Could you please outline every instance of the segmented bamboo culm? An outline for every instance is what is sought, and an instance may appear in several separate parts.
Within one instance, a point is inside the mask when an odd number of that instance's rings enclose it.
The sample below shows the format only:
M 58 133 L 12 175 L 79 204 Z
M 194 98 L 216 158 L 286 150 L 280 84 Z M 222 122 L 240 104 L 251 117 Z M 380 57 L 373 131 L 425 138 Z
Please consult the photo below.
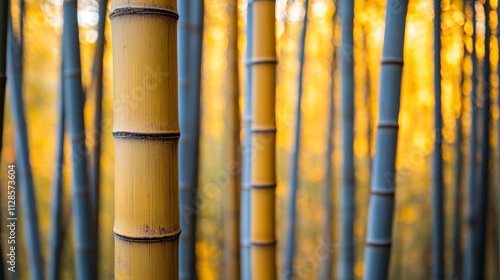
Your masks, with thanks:
M 252 145 L 251 188 L 251 237 L 252 279 L 271 280 L 277 277 L 275 254 L 276 250 L 275 217 L 276 163 L 275 153 L 276 137 L 275 110 L 276 80 L 276 66 L 277 60 L 276 56 L 275 27 L 275 0 L 253 0 L 253 34 L 252 57 L 249 62 L 252 66 Z
M 114 224 L 115 244 L 115 279 L 179 279 L 178 242 L 181 231 L 179 217 L 178 142 L 180 133 L 178 120 L 177 75 L 177 21 L 178 17 L 176 0 L 115 0 L 112 5 L 110 16 L 113 33 L 114 105 L 114 122 L 113 131 L 115 147 L 115 220 Z
M 395 202 L 395 186 L 396 174 L 395 166 L 397 146 L 397 138 L 399 125 L 398 120 L 400 105 L 401 86 L 403 63 L 404 37 L 408 0 L 400 0 L 392 2 L 386 8 L 386 19 L 390 19 L 385 27 L 384 41 L 382 55 L 382 63 L 380 81 L 379 116 L 377 126 L 375 151 L 371 184 L 371 194 L 369 208 L 365 254 L 365 264 L 364 279 L 388 279 L 392 238 L 393 215 Z
M 253 0 L 248 0 L 247 10 L 246 35 L 246 52 L 245 56 L 246 62 L 244 103 L 243 126 L 244 133 L 242 145 L 242 176 L 240 210 L 240 229 L 241 279 L 248 280 L 252 279 L 251 264 L 251 252 L 250 248 L 251 242 L 250 230 L 251 226 L 250 224 L 251 220 L 250 216 L 251 208 L 250 196 L 251 188 L 251 167 L 252 143 L 251 139 L 252 135 L 251 127 L 252 119 L 252 65 L 250 62 L 252 57 L 253 31 L 252 33 L 253 21 Z

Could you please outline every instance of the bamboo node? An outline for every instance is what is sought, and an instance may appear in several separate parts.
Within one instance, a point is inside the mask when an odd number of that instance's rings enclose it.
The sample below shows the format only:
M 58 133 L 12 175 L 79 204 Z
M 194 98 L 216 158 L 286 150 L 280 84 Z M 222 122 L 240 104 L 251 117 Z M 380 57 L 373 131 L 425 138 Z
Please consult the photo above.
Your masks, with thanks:
M 252 59 L 247 61 L 246 63 L 248 67 L 249 66 L 259 64 L 276 64 L 278 63 L 277 59 Z
M 392 241 L 391 240 L 387 241 L 379 240 L 367 240 L 366 243 L 367 246 L 378 247 L 391 247 L 392 243 Z
M 178 231 L 165 234 L 158 236 L 150 236 L 146 237 L 142 236 L 128 236 L 122 235 L 114 231 L 113 232 L 116 238 L 126 241 L 131 242 L 145 243 L 164 242 L 178 240 L 180 236 L 182 231 L 179 229 Z
M 109 16 L 110 19 L 120 16 L 125 15 L 156 15 L 168 17 L 177 20 L 179 19 L 179 15 L 177 12 L 170 10 L 161 8 L 143 7 L 135 7 L 130 6 L 126 7 L 123 7 L 117 8 L 112 11 Z
M 372 190 L 371 193 L 372 195 L 387 196 L 393 196 L 395 195 L 395 191 L 393 190 Z
M 277 185 L 276 183 L 272 184 L 253 184 L 251 185 L 251 189 L 275 189 Z
M 65 78 L 76 77 L 80 77 L 81 75 L 81 71 L 78 69 L 68 69 L 63 71 L 63 77 Z
M 157 133 L 146 133 L 134 132 L 120 131 L 116 131 L 118 132 L 113 132 L 114 139 L 115 138 L 131 139 L 152 140 L 170 140 L 174 139 L 176 140 L 180 138 L 180 132 Z
M 382 64 L 390 64 L 403 66 L 404 62 L 403 58 L 399 57 L 383 57 L 381 63 Z
M 399 129 L 399 125 L 397 121 L 395 122 L 386 121 L 382 121 L 378 123 L 377 128 L 384 128 Z
M 274 246 L 278 243 L 277 242 L 276 240 L 272 240 L 274 241 L 262 242 L 252 241 L 251 244 L 252 247 L 263 247 Z
M 252 128 L 251 131 L 253 133 L 276 133 L 277 131 L 277 129 L 275 128 L 270 128 L 266 129 L 260 128 Z

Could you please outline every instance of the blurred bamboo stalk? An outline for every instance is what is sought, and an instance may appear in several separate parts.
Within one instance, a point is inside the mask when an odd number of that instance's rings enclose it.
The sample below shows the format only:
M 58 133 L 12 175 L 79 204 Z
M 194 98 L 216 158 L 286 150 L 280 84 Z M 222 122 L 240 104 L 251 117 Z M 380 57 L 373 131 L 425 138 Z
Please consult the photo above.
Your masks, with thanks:
M 341 220 L 342 224 L 340 241 L 341 245 L 339 279 L 349 280 L 354 278 L 355 253 L 354 240 L 355 198 L 354 140 L 354 112 L 355 108 L 354 103 L 354 49 L 353 31 L 354 19 L 354 1 L 346 0 L 341 0 L 339 7 L 339 15 L 341 20 L 342 38 L 340 53 L 340 64 L 342 87 L 342 151 L 343 159 L 342 169 Z
M 224 238 L 223 251 L 223 271 L 224 279 L 240 279 L 241 268 L 240 267 L 240 248 L 239 244 L 240 236 L 239 220 L 240 216 L 240 199 L 241 177 L 240 137 L 240 119 L 239 100 L 238 41 L 238 0 L 228 0 L 228 7 L 229 16 L 228 29 L 228 56 L 229 76 L 228 81 L 229 85 L 229 89 L 227 98 L 226 131 L 228 142 L 227 166 L 229 166 L 229 179 L 225 193 L 226 197 L 224 205 L 224 209 L 223 234 Z
M 335 32 L 333 31 L 332 38 L 332 45 L 333 51 L 330 72 L 330 79 L 331 81 L 329 98 L 328 125 L 327 150 L 325 160 L 326 172 L 324 184 L 324 201 L 325 217 L 323 229 L 323 235 L 325 242 L 328 246 L 329 251 L 326 254 L 322 264 L 320 275 L 321 275 L 320 279 L 325 280 L 331 279 L 333 264 L 332 262 L 333 258 L 333 232 L 332 227 L 334 215 L 333 211 L 334 209 L 332 202 L 332 195 L 334 187 L 333 181 L 334 173 L 334 157 L 333 159 L 334 149 L 335 121 L 335 85 L 334 81 L 336 69 L 337 57 L 335 43 Z M 333 18 L 333 28 L 331 29 L 335 30 L 336 24 L 335 25 L 337 9 L 336 8 Z
M 114 103 L 115 181 L 115 218 L 114 223 L 115 245 L 115 279 L 179 279 L 179 237 L 181 232 L 179 216 L 178 143 L 180 133 L 178 115 L 177 34 L 177 22 L 179 18 L 176 0 L 117 0 L 112 3 L 110 16 L 113 34 Z
M 408 0 L 401 0 L 386 7 L 386 22 L 383 49 L 380 81 L 379 116 L 377 127 L 374 161 L 371 183 L 371 194 L 369 208 L 365 254 L 365 264 L 364 279 L 388 279 L 392 238 L 393 216 L 395 201 L 395 168 L 398 130 L 399 126 L 398 119 L 400 104 L 401 87 L 403 63 L 404 40 L 406 17 L 408 5 Z
M 36 199 L 30 160 L 27 129 L 23 101 L 23 55 L 22 36 L 24 32 L 20 31 L 19 39 L 14 35 L 12 17 L 9 16 L 10 20 L 8 34 L 8 49 L 7 60 L 9 81 L 9 85 L 11 96 L 9 100 L 14 124 L 14 128 L 16 159 L 16 168 L 18 176 L 17 184 L 23 187 L 19 188 L 23 215 L 24 233 L 28 258 L 29 275 L 31 279 L 44 279 L 43 265 L 43 261 L 41 253 Z M 20 21 L 23 21 L 23 10 L 20 17 Z M 21 11 L 24 4 L 21 0 Z
M 252 155 L 251 178 L 252 187 L 251 194 L 251 238 L 252 278 L 261 280 L 276 279 L 277 275 L 276 258 L 275 208 L 276 174 L 276 135 L 275 112 L 276 84 L 276 44 L 275 21 L 276 1 L 253 1 L 253 39 L 251 64 L 252 64 L 252 143 L 253 151 Z
M 472 24 L 473 28 L 472 41 L 472 50 L 471 52 L 472 68 L 471 78 L 472 82 L 472 88 L 470 96 L 471 102 L 471 126 L 469 137 L 469 156 L 470 154 L 468 173 L 469 171 L 468 190 L 468 204 L 469 204 L 467 216 L 468 230 L 467 242 L 465 254 L 464 279 L 471 280 L 478 274 L 475 259 L 477 259 L 477 248 L 476 243 L 477 221 L 475 218 L 476 198 L 477 188 L 475 188 L 477 181 L 476 173 L 477 169 L 477 140 L 478 130 L 477 126 L 478 120 L 478 109 L 477 99 L 478 95 L 477 91 L 478 87 L 478 65 L 476 49 L 477 35 L 477 15 L 475 5 L 475 1 L 469 0 L 467 4 L 468 4 L 472 12 Z
M 497 201 L 500 201 L 500 145 L 500 119 L 497 119 L 497 149 L 496 153 L 497 159 L 497 167 L 499 169 L 495 170 L 497 173 Z M 500 56 L 500 2 L 497 2 L 497 28 L 496 32 L 497 42 L 497 48 Z M 497 109 L 500 113 L 500 85 L 498 89 L 499 94 L 497 96 Z M 496 224 L 500 226 L 500 205 L 497 205 L 497 211 L 498 209 L 497 216 L 498 220 Z M 497 77 L 500 82 L 500 63 L 497 63 Z M 498 274 L 500 278 L 500 262 L 498 264 Z M 497 239 L 500 246 L 500 236 L 500 234 Z M 499 246 L 498 251 L 500 255 L 500 247 Z M 500 229 L 498 229 L 499 234 L 500 233 Z M 499 257 L 499 262 L 500 260 L 500 256 Z
M 54 173 L 54 180 L 52 190 L 52 197 L 51 202 L 52 206 L 51 211 L 51 216 L 52 224 L 50 234 L 49 263 L 48 264 L 48 278 L 51 280 L 58 280 L 60 277 L 60 257 L 62 249 L 62 218 L 63 178 L 64 150 L 65 124 L 64 99 L 64 89 L 63 70 L 61 66 L 60 96 L 59 101 L 58 121 L 56 135 L 57 135 L 55 164 Z
M 95 248 L 95 262 L 99 264 L 99 223 L 100 201 L 100 166 L 102 134 L 102 110 L 103 88 L 103 62 L 105 47 L 105 28 L 108 0 L 99 0 L 99 20 L 97 28 L 98 37 L 95 46 L 94 58 L 92 70 L 92 79 L 95 92 L 94 136 L 94 140 L 92 164 L 90 196 L 94 217 L 95 227 L 94 226 Z
M 182 231 L 180 239 L 180 279 L 197 279 L 196 264 L 196 228 L 198 207 L 196 204 L 197 198 L 199 155 L 200 115 L 201 67 L 203 32 L 204 0 L 179 0 L 178 4 L 180 17 L 179 22 L 178 52 L 179 56 L 179 104 L 180 126 L 182 133 L 179 144 L 179 164 L 181 227 Z
M 296 119 L 294 132 L 292 156 L 290 171 L 290 185 L 288 203 L 288 209 L 287 213 L 288 217 L 288 221 L 286 233 L 285 256 L 283 275 L 288 279 L 293 278 L 293 265 L 295 255 L 296 229 L 296 208 L 297 194 L 299 182 L 299 163 L 301 132 L 302 113 L 301 111 L 303 91 L 304 77 L 305 51 L 306 36 L 308 24 L 308 16 L 309 0 L 304 0 L 304 10 L 305 10 L 302 30 L 300 34 L 298 55 L 299 59 L 298 88 L 296 106 Z
M 434 96 L 435 100 L 434 125 L 435 134 L 434 141 L 433 164 L 432 181 L 432 202 L 433 206 L 432 231 L 432 279 L 445 279 L 444 266 L 444 218 L 443 205 L 444 201 L 443 186 L 443 157 L 442 153 L 443 135 L 443 130 L 441 90 L 441 83 L 442 79 L 441 70 L 441 0 L 434 0 Z
M 251 249 L 250 251 L 251 239 L 250 232 L 251 226 L 250 222 L 251 204 L 250 200 L 251 184 L 252 133 L 251 129 L 252 119 L 252 66 L 251 62 L 252 54 L 253 34 L 252 30 L 253 26 L 253 0 L 248 0 L 247 4 L 246 31 L 246 51 L 245 58 L 246 62 L 244 102 L 243 129 L 244 133 L 242 145 L 242 176 L 240 210 L 240 232 L 241 276 L 241 280 L 248 280 L 252 279 L 251 262 Z
M 485 275 L 486 266 L 485 262 L 486 258 L 486 250 L 488 201 L 490 150 L 490 137 L 491 91 L 490 74 L 491 76 L 490 53 L 490 41 L 491 37 L 490 22 L 490 1 L 486 0 L 483 4 L 485 18 L 484 53 L 482 75 L 482 99 L 481 136 L 480 150 L 481 156 L 481 160 L 479 178 L 479 184 L 477 190 L 477 209 L 475 210 L 477 215 L 478 229 L 475 245 L 478 250 L 478 255 L 474 260 L 477 272 L 474 276 L 475 279 L 484 279 Z
M 82 88 L 81 75 L 80 48 L 77 16 L 77 1 L 69 0 L 65 0 L 63 7 L 64 26 L 63 33 L 63 67 L 65 103 L 65 108 L 68 132 L 70 138 L 71 144 L 72 184 L 72 189 L 75 243 L 76 255 L 76 263 L 77 279 L 83 280 L 88 279 L 96 279 L 97 275 L 97 264 L 94 257 L 95 248 L 93 232 L 94 225 L 93 214 L 89 199 L 89 191 L 87 167 L 87 153 L 85 141 L 85 132 L 83 115 L 84 99 Z

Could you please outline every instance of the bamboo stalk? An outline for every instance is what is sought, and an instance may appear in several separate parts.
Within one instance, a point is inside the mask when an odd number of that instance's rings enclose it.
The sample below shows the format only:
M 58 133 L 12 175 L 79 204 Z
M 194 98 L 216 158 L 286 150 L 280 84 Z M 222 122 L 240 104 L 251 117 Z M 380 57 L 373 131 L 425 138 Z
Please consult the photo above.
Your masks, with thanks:
M 473 277 L 476 279 L 484 279 L 486 266 L 485 262 L 486 258 L 487 219 L 489 178 L 490 148 L 490 122 L 491 90 L 490 77 L 491 73 L 490 56 L 490 40 L 491 36 L 489 16 L 490 14 L 490 0 L 485 0 L 484 4 L 485 24 L 485 29 L 484 46 L 485 54 L 483 59 L 482 96 L 483 101 L 481 128 L 481 141 L 480 145 L 481 161 L 480 167 L 477 203 L 477 212 L 478 230 L 476 240 L 478 254 L 475 260 L 478 274 Z
M 388 279 L 392 238 L 393 216 L 395 201 L 395 167 L 398 127 L 398 118 L 400 106 L 401 83 L 403 64 L 404 38 L 408 0 L 402 0 L 386 6 L 386 19 L 387 24 L 385 30 L 380 81 L 379 115 L 377 127 L 376 141 L 373 170 L 371 182 L 371 195 L 370 199 L 365 252 L 365 270 L 364 279 Z
M 113 58 L 114 82 L 114 109 L 115 175 L 115 279 L 179 279 L 178 248 L 178 241 L 180 233 L 179 214 L 178 156 L 177 152 L 179 135 L 177 96 L 177 21 L 178 17 L 176 0 L 157 1 L 151 0 L 118 0 L 113 2 L 112 11 L 110 15 L 113 32 Z
M 11 95 L 10 102 L 10 106 L 14 123 L 14 134 L 16 142 L 15 148 L 16 154 L 16 166 L 18 177 L 18 186 L 22 186 L 20 192 L 23 217 L 24 231 L 28 258 L 29 274 L 31 279 L 44 279 L 43 262 L 40 246 L 36 201 L 32 172 L 30 162 L 30 158 L 27 129 L 23 101 L 23 50 L 21 40 L 14 35 L 12 28 L 12 18 L 10 17 L 8 44 L 7 68 L 9 79 L 9 87 Z M 21 13 L 21 22 L 23 19 L 23 14 Z
M 474 243 L 477 227 L 477 221 L 475 218 L 474 210 L 476 207 L 476 191 L 475 187 L 477 178 L 476 179 L 477 139 L 477 133 L 478 114 L 477 95 L 478 81 L 477 70 L 478 66 L 476 48 L 477 34 L 475 1 L 471 0 L 467 2 L 472 11 L 472 24 L 473 28 L 471 57 L 472 63 L 472 71 L 471 78 L 472 82 L 471 99 L 471 128 L 469 136 L 469 152 L 470 156 L 468 172 L 469 172 L 468 188 L 468 201 L 469 205 L 467 217 L 468 227 L 469 228 L 466 247 L 464 273 L 463 272 L 464 279 L 475 279 L 474 275 L 477 275 L 477 270 L 474 259 L 477 258 L 477 247 Z
M 240 211 L 241 166 L 240 150 L 240 123 L 239 100 L 238 42 L 238 13 L 237 0 L 228 0 L 228 7 L 229 12 L 228 33 L 229 40 L 228 51 L 229 76 L 228 81 L 230 85 L 228 95 L 226 99 L 228 103 L 226 134 L 228 138 L 228 166 L 231 166 L 227 187 L 224 214 L 224 243 L 223 247 L 224 279 L 239 279 L 241 271 L 240 264 L 240 249 L 239 245 L 240 235 L 239 221 Z
M 326 158 L 326 172 L 324 184 L 324 199 L 325 219 L 323 229 L 323 235 L 326 242 L 329 245 L 333 243 L 332 224 L 333 218 L 334 216 L 332 204 L 332 191 L 334 187 L 333 181 L 334 169 L 333 155 L 334 151 L 335 107 L 334 100 L 335 102 L 335 86 L 334 81 L 337 59 L 335 45 L 334 43 L 335 37 L 332 33 L 332 47 L 334 48 L 331 65 L 330 74 L 331 80 L 329 100 L 328 127 L 328 134 Z M 320 279 L 325 280 L 331 279 L 332 271 L 332 266 L 333 252 L 328 251 L 324 258 L 321 270 L 321 275 Z M 335 22 L 336 16 L 335 18 L 336 10 L 333 18 Z
M 500 175 L 500 118 L 497 121 L 497 149 L 496 153 L 497 159 L 497 168 L 496 172 Z M 497 28 L 496 32 L 497 42 L 497 48 L 500 56 L 500 3 L 497 1 Z M 497 201 L 500 201 L 500 176 L 496 176 L 498 181 L 497 184 L 498 188 L 497 189 Z M 499 93 L 497 97 L 497 107 L 500 112 L 500 86 L 498 90 Z M 497 205 L 497 209 L 498 211 L 497 216 L 498 220 L 497 221 L 497 225 L 500 225 L 500 205 Z M 497 63 L 497 76 L 500 81 L 500 63 Z M 500 276 L 500 257 L 499 255 L 499 262 L 497 265 L 499 278 Z M 500 245 L 500 234 L 497 238 L 499 245 Z M 500 247 L 498 247 L 498 251 L 500 255 Z M 500 229 L 497 231 L 500 233 Z
M 463 175 L 462 177 L 464 156 L 462 151 L 463 139 L 463 131 L 462 122 L 464 106 L 464 95 L 463 88 L 465 79 L 465 75 L 463 65 L 467 50 L 464 43 L 464 50 L 461 67 L 460 86 L 460 106 L 459 113 L 456 119 L 456 130 L 455 153 L 454 186 L 455 191 L 453 201 L 453 233 L 452 242 L 453 246 L 452 269 L 452 275 L 451 279 L 462 279 L 461 266 L 462 268 L 462 262 L 461 239 L 462 241 L 461 226 L 462 198 L 462 184 Z
M 295 255 L 295 247 L 296 239 L 295 235 L 296 229 L 296 204 L 299 181 L 299 157 L 300 151 L 301 119 L 301 111 L 303 91 L 304 70 L 305 58 L 305 51 L 306 35 L 308 24 L 308 16 L 309 0 L 305 0 L 304 5 L 304 19 L 299 41 L 299 48 L 298 53 L 299 59 L 298 90 L 296 108 L 296 120 L 294 132 L 294 140 L 290 172 L 290 185 L 288 205 L 288 223 L 286 233 L 287 233 L 285 249 L 285 259 L 284 263 L 283 274 L 287 279 L 293 277 L 293 263 Z
M 434 0 L 434 83 L 435 111 L 434 115 L 435 131 L 432 180 L 433 213 L 432 240 L 432 256 L 433 260 L 432 279 L 445 279 L 444 268 L 444 221 L 443 202 L 444 198 L 443 189 L 443 168 L 442 145 L 443 139 L 442 128 L 443 124 L 441 108 L 441 82 L 442 78 L 441 73 L 441 0 Z
M 61 66 L 61 74 L 59 106 L 57 130 L 56 132 L 57 146 L 55 161 L 54 180 L 52 190 L 52 197 L 51 201 L 52 205 L 51 212 L 52 224 L 51 229 L 48 271 L 48 278 L 51 280 L 58 280 L 60 277 L 60 256 L 62 248 L 62 208 L 63 186 L 63 175 L 64 153 L 65 120 L 64 104 L 63 73 Z
M 342 32 L 342 41 L 340 58 L 340 65 L 342 85 L 342 150 L 343 158 L 342 173 L 341 218 L 342 222 L 341 233 L 340 269 L 339 274 L 339 279 L 354 279 L 354 264 L 355 260 L 354 251 L 354 230 L 355 208 L 354 139 L 354 57 L 353 53 L 354 47 L 353 33 L 354 15 L 354 1 L 342 0 L 339 7 Z
M 276 162 L 275 155 L 276 135 L 275 112 L 276 80 L 276 66 L 277 62 L 275 44 L 275 1 L 263 0 L 253 1 L 253 34 L 252 57 L 250 62 L 252 66 L 252 146 L 254 150 L 252 154 L 251 179 L 251 238 L 252 278 L 260 280 L 276 279 L 276 265 L 275 254 L 276 250 L 275 217 Z
M 72 184 L 73 210 L 75 231 L 76 253 L 76 267 L 78 279 L 95 279 L 97 274 L 96 263 L 94 257 L 95 248 L 93 232 L 93 215 L 89 199 L 89 188 L 87 174 L 87 161 L 85 141 L 85 132 L 83 116 L 83 97 L 81 77 L 80 53 L 77 16 L 77 5 L 76 1 L 70 0 L 65 0 L 63 8 L 64 25 L 63 36 L 63 65 L 65 104 L 69 138 L 71 142 Z
M 179 91 L 179 101 L 180 123 L 182 134 L 179 144 L 179 165 L 181 226 L 183 230 L 180 239 L 180 279 L 197 279 L 195 246 L 196 242 L 196 221 L 197 214 L 196 195 L 198 184 L 199 138 L 200 130 L 200 87 L 203 28 L 204 0 L 188 1 L 178 0 L 180 18 L 179 25 L 179 80 L 180 84 Z
M 252 137 L 252 132 L 251 128 L 252 120 L 252 65 L 250 62 L 252 57 L 253 31 L 253 0 L 248 0 L 247 11 L 246 34 L 246 58 L 245 88 L 244 103 L 244 133 L 242 145 L 242 174 L 240 216 L 240 242 L 241 264 L 241 280 L 248 280 L 252 279 L 251 262 L 251 214 L 251 173 Z
M 100 202 L 99 194 L 100 192 L 100 166 L 102 134 L 102 109 L 103 87 L 103 62 L 105 47 L 105 27 L 108 0 L 99 0 L 99 20 L 97 28 L 98 37 L 95 46 L 94 58 L 92 71 L 94 84 L 95 96 L 94 134 L 95 140 L 94 138 L 95 143 L 93 147 L 92 170 L 92 186 L 90 195 L 94 216 L 95 226 L 94 230 L 95 242 L 95 262 L 99 264 L 99 224 Z

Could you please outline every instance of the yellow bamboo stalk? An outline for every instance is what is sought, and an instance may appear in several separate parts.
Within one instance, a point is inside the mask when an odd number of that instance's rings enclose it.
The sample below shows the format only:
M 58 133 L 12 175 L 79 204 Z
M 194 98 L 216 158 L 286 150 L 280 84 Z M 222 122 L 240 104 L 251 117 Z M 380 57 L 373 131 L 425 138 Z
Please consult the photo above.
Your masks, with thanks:
M 253 104 L 252 113 L 252 134 L 251 199 L 251 237 L 252 247 L 251 251 L 252 269 L 252 278 L 260 280 L 276 279 L 276 267 L 275 254 L 276 248 L 275 225 L 275 194 L 276 182 L 275 159 L 275 147 L 276 127 L 275 122 L 276 66 L 277 60 L 275 46 L 275 0 L 253 0 L 253 42 L 251 63 L 252 67 L 252 100 Z
M 229 76 L 229 90 L 227 99 L 228 105 L 227 123 L 228 147 L 229 179 L 226 192 L 226 201 L 224 215 L 224 235 L 223 256 L 224 270 L 223 268 L 224 279 L 240 279 L 240 222 L 239 224 L 240 210 L 241 165 L 240 148 L 240 123 L 239 100 L 239 82 L 238 59 L 238 13 L 237 0 L 228 0 L 229 19 L 228 28 L 229 46 L 228 50 Z
M 180 233 L 179 216 L 177 149 L 179 134 L 177 98 L 177 22 L 178 18 L 176 0 L 114 0 L 110 16 L 113 32 L 114 105 L 115 171 L 115 279 L 178 279 L 178 238 Z

